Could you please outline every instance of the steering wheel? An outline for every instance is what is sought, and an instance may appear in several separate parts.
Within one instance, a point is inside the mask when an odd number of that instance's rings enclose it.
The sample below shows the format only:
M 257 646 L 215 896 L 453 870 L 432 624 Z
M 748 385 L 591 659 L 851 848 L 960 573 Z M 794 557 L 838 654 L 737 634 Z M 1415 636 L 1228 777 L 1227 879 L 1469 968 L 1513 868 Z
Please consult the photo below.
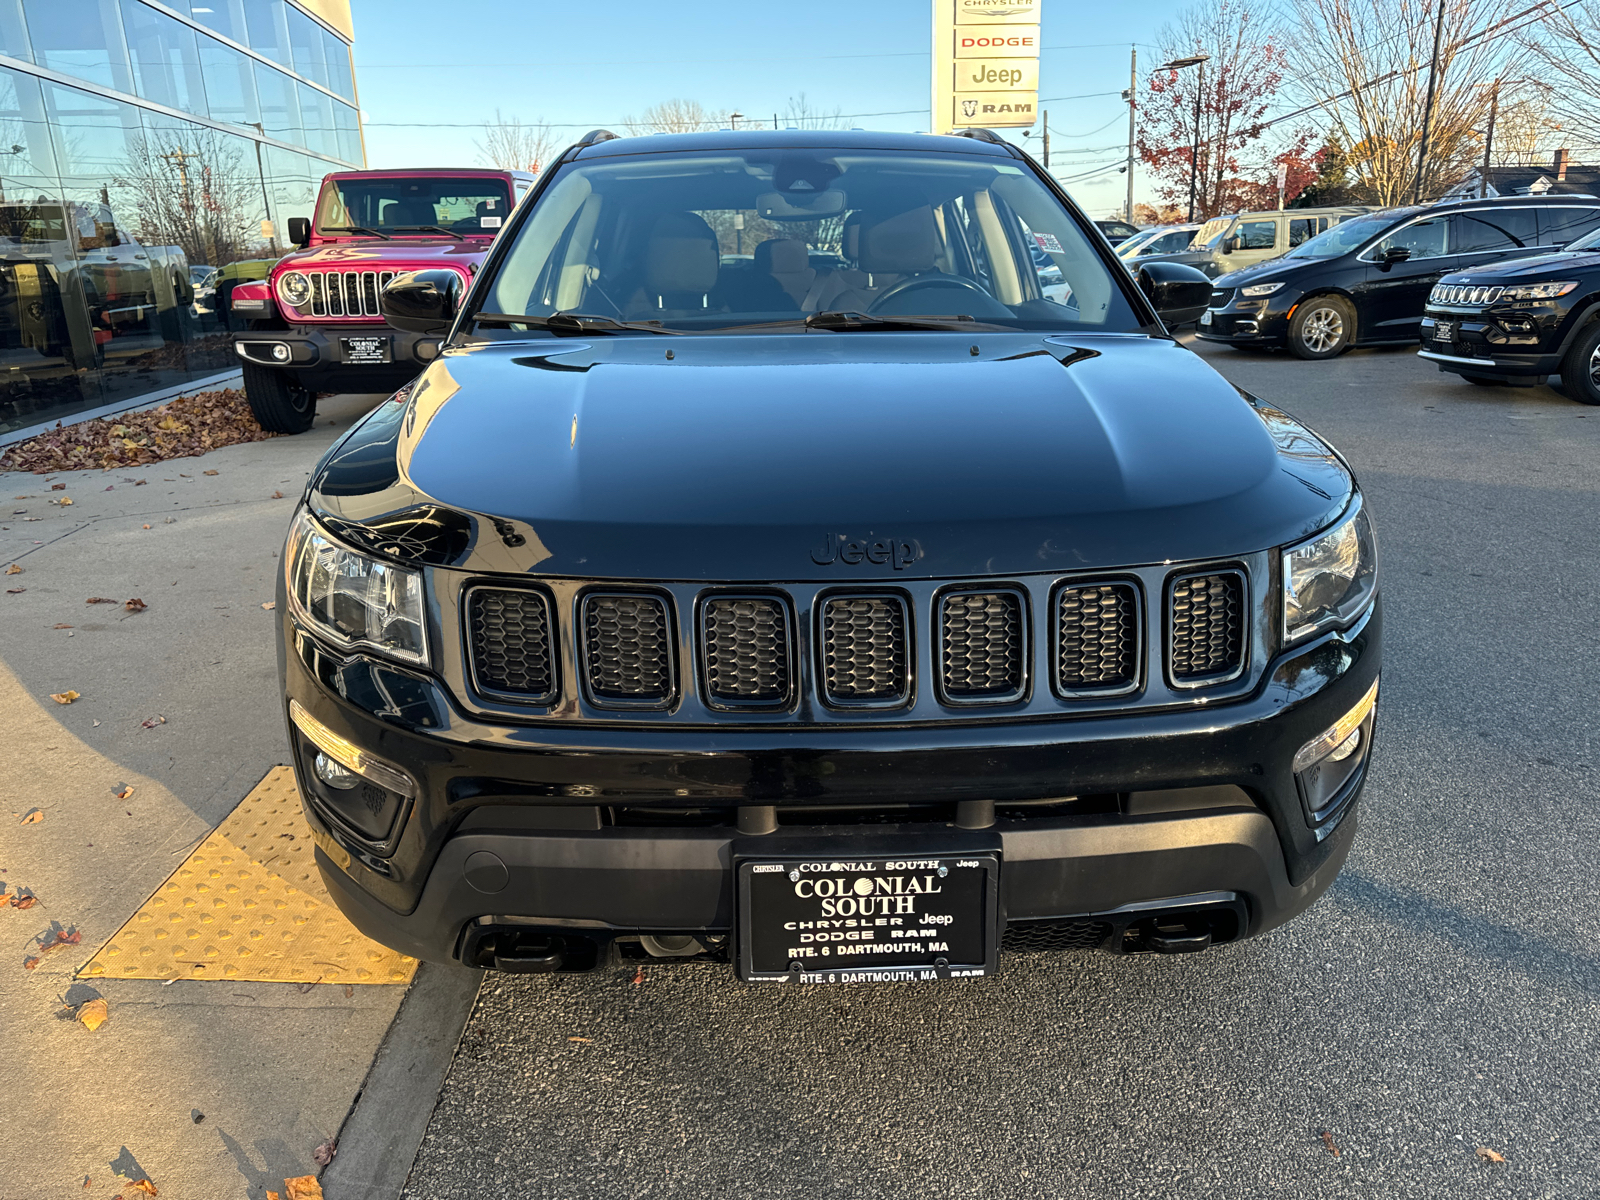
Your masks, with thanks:
M 992 305 L 995 300 L 983 287 L 964 277 L 953 275 L 936 274 L 915 276 L 895 283 L 874 299 L 867 309 L 867 313 L 875 313 L 881 305 L 893 298 L 916 290 L 937 287 L 957 286 L 976 293 Z

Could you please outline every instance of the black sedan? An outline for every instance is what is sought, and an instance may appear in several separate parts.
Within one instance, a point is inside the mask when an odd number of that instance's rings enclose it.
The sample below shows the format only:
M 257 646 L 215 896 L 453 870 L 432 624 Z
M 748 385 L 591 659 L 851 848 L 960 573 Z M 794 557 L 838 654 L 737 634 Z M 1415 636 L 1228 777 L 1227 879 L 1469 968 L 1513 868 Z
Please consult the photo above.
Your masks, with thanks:
M 1304 359 L 1330 359 L 1352 346 L 1415 340 L 1429 293 L 1443 275 L 1542 254 L 1600 227 L 1600 200 L 1576 196 L 1542 196 L 1453 202 L 1430 206 L 1392 209 L 1348 220 L 1295 248 L 1281 258 L 1222 276 L 1215 281 L 1210 310 L 1200 319 L 1199 336 L 1243 348 L 1285 346 Z
M 1588 405 L 1600 405 L 1600 230 L 1570 245 L 1566 252 L 1523 259 L 1444 276 L 1431 293 L 1421 328 L 1421 356 L 1473 383 L 1535 386 L 1559 372 L 1567 395 Z

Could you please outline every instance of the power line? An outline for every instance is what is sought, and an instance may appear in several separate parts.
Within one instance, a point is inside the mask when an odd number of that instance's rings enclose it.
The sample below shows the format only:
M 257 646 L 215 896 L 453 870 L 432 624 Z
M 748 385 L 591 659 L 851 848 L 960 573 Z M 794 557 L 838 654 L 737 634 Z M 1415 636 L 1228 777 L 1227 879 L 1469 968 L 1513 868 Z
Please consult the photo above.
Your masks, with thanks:
M 525 69 L 529 64 L 526 60 L 517 62 L 423 63 L 357 63 L 358 70 L 391 69 L 412 70 L 416 69 L 501 68 Z M 780 56 L 776 58 L 764 57 L 762 61 L 827 61 L 917 57 L 927 59 L 931 51 L 908 51 L 865 54 L 799 55 Z M 566 67 L 613 66 L 642 66 L 659 64 L 661 60 L 657 58 L 645 60 L 567 60 L 555 65 Z M 1087 44 L 1062 44 L 1040 47 L 1040 51 L 1086 50 L 1134 45 L 1151 47 L 1146 43 L 1115 42 Z M 674 64 L 748 61 L 748 56 L 727 56 L 674 59 Z
M 456 128 L 477 129 L 510 127 L 513 122 L 477 122 L 455 123 L 421 122 L 363 122 L 363 127 L 434 128 Z M 604 121 L 588 120 L 576 122 L 522 122 L 525 127 L 542 128 L 602 128 L 612 125 L 628 125 L 631 121 L 625 120 L 608 122 Z M 917 109 L 851 114 L 823 114 L 832 119 L 852 119 L 881 116 L 923 114 L 929 112 L 925 106 Z

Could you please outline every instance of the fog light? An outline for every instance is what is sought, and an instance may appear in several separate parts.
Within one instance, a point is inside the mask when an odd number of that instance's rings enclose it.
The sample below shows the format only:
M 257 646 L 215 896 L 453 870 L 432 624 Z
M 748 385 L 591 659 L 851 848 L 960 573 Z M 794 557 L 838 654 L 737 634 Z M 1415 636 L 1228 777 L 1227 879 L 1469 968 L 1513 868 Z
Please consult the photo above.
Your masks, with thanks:
M 319 779 L 328 786 L 340 790 L 352 790 L 361 782 L 361 777 L 357 774 L 331 759 L 320 750 L 314 761 L 314 770 Z
M 331 760 L 388 790 L 407 798 L 416 796 L 416 788 L 410 777 L 402 770 L 373 756 L 332 730 L 309 714 L 297 700 L 291 700 L 289 706 L 290 718 L 296 727 Z
M 1329 761 L 1339 762 L 1345 760 L 1359 748 L 1362 738 L 1361 731 L 1359 728 L 1329 754 Z
M 275 360 L 281 362 L 287 362 L 290 357 L 290 350 L 288 346 L 281 343 L 273 345 L 272 355 Z
M 1359 702 L 1333 725 L 1316 738 L 1303 745 L 1293 759 L 1293 770 L 1298 774 L 1331 755 L 1355 734 L 1375 707 L 1379 685 L 1377 680 Z
M 1369 744 L 1378 687 L 1376 680 L 1359 702 L 1333 725 L 1317 738 L 1305 744 L 1296 755 L 1293 764 L 1296 777 L 1312 822 L 1319 825 L 1332 816 L 1348 784 L 1357 774 L 1364 762 Z

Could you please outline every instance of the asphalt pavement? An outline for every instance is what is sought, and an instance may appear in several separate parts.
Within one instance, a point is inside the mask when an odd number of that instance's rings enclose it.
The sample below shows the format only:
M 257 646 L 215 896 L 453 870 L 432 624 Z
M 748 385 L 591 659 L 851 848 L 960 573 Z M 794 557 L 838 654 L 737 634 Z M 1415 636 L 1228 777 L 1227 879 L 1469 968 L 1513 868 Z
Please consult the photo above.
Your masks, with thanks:
M 1330 895 L 1299 920 L 1259 940 L 1190 957 L 1010 956 L 997 978 L 929 986 L 769 987 L 739 985 L 726 968 L 700 964 L 553 977 L 487 976 L 404 1193 L 411 1200 L 490 1197 L 1312 1197 L 1576 1197 L 1600 1195 L 1600 749 L 1595 721 L 1600 675 L 1595 596 L 1600 590 L 1600 414 L 1552 391 L 1472 387 L 1400 350 L 1359 351 L 1325 364 L 1197 347 L 1228 378 L 1307 420 L 1351 458 L 1376 515 L 1382 552 L 1387 645 L 1376 757 L 1354 852 Z

